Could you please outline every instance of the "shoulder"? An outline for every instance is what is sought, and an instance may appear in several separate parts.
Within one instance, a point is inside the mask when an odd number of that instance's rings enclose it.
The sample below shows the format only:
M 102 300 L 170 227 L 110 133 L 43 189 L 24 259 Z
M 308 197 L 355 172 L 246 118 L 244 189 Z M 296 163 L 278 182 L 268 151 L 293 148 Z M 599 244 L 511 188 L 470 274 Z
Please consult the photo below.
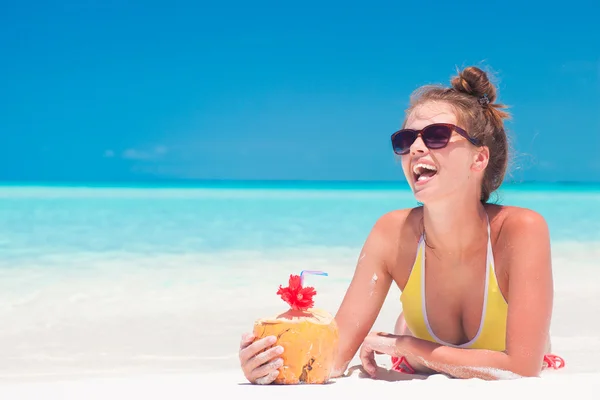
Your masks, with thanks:
M 544 217 L 536 211 L 526 208 L 511 206 L 502 206 L 497 208 L 494 219 L 497 219 L 500 226 L 499 233 L 499 239 L 510 242 L 514 242 L 515 240 L 523 237 L 532 235 L 545 237 L 550 235 L 548 225 Z
M 395 270 L 399 261 L 414 253 L 421 233 L 420 228 L 422 217 L 422 207 L 395 210 L 382 215 L 375 223 L 367 240 L 371 248 L 377 250 L 377 252 L 382 258 L 383 263 L 387 266 L 388 271 Z M 403 265 L 406 263 L 399 263 Z
M 516 272 L 515 267 L 521 270 L 521 266 L 531 271 L 535 270 L 539 272 L 549 269 L 551 264 L 550 247 L 550 234 L 548 224 L 542 215 L 530 209 L 518 207 L 499 207 L 493 218 L 498 225 L 497 248 L 503 253 L 502 258 L 508 261 L 508 273 L 513 276 Z
M 419 234 L 418 229 L 422 216 L 422 207 L 394 210 L 383 215 L 375 222 L 372 233 L 387 238 L 396 237 L 399 235 L 404 238 L 407 236 Z

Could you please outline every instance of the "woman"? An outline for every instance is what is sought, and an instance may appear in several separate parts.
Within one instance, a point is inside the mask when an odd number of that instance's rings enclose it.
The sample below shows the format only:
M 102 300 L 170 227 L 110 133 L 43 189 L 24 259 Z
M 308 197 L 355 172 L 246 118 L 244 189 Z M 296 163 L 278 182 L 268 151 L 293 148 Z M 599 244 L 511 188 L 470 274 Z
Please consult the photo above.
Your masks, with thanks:
M 451 80 L 451 87 L 425 86 L 413 93 L 402 129 L 392 135 L 393 151 L 401 157 L 403 172 L 421 207 L 394 211 L 382 216 L 375 224 L 364 245 L 352 281 L 335 318 L 340 330 L 340 347 L 333 377 L 341 376 L 360 347 L 360 357 L 364 370 L 374 378 L 377 370 L 374 354 L 392 355 L 395 370 L 410 373 L 443 373 L 453 377 L 491 379 L 538 376 L 544 365 L 558 367 L 557 359 L 549 354 L 549 331 L 553 301 L 553 285 L 549 230 L 543 217 L 530 209 L 489 204 L 489 197 L 503 182 L 508 160 L 508 144 L 503 122 L 508 116 L 503 105 L 495 103 L 496 91 L 485 72 L 475 67 L 468 67 Z M 240 346 L 240 363 L 249 382 L 266 384 L 274 380 L 281 364 L 279 347 L 270 348 L 272 337 L 253 342 L 251 335 L 245 335 Z M 401 291 L 402 312 L 393 334 L 369 332 L 382 306 L 392 282 L 396 283 Z M 371 281 L 377 282 L 374 293 Z

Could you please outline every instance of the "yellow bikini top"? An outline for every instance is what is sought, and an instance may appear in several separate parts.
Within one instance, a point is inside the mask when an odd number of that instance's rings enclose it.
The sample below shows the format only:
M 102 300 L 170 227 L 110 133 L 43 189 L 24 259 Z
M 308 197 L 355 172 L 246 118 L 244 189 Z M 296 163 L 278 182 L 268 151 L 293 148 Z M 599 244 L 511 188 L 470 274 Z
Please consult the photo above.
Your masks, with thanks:
M 438 338 L 431 328 L 427 316 L 425 290 L 425 245 L 424 236 L 420 238 L 415 261 L 407 283 L 400 297 L 404 316 L 407 326 L 415 337 L 444 345 L 463 348 L 484 349 L 499 351 L 505 351 L 506 328 L 508 305 L 499 288 L 495 272 L 493 255 L 490 236 L 489 219 L 487 228 L 488 234 L 486 279 L 481 320 L 477 335 L 469 342 L 459 345 L 453 345 Z

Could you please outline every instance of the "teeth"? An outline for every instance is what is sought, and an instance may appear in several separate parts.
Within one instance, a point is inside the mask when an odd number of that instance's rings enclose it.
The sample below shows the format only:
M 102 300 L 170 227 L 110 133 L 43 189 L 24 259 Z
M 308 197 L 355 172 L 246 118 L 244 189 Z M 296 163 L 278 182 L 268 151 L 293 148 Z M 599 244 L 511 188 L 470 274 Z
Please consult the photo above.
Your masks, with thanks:
M 413 172 L 418 175 L 419 175 L 422 169 L 426 169 L 434 171 L 437 171 L 437 168 L 435 166 L 428 164 L 422 163 L 418 163 L 413 166 Z

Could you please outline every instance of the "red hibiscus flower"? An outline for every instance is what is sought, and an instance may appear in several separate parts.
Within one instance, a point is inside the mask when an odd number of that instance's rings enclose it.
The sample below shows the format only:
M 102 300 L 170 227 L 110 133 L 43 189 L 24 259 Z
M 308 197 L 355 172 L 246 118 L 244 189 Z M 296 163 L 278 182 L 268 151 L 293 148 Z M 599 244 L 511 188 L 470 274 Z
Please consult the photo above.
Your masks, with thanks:
M 313 296 L 317 294 L 313 287 L 302 287 L 300 275 L 290 275 L 288 287 L 282 287 L 281 284 L 277 293 L 286 302 L 290 305 L 292 310 L 306 310 L 314 305 Z

